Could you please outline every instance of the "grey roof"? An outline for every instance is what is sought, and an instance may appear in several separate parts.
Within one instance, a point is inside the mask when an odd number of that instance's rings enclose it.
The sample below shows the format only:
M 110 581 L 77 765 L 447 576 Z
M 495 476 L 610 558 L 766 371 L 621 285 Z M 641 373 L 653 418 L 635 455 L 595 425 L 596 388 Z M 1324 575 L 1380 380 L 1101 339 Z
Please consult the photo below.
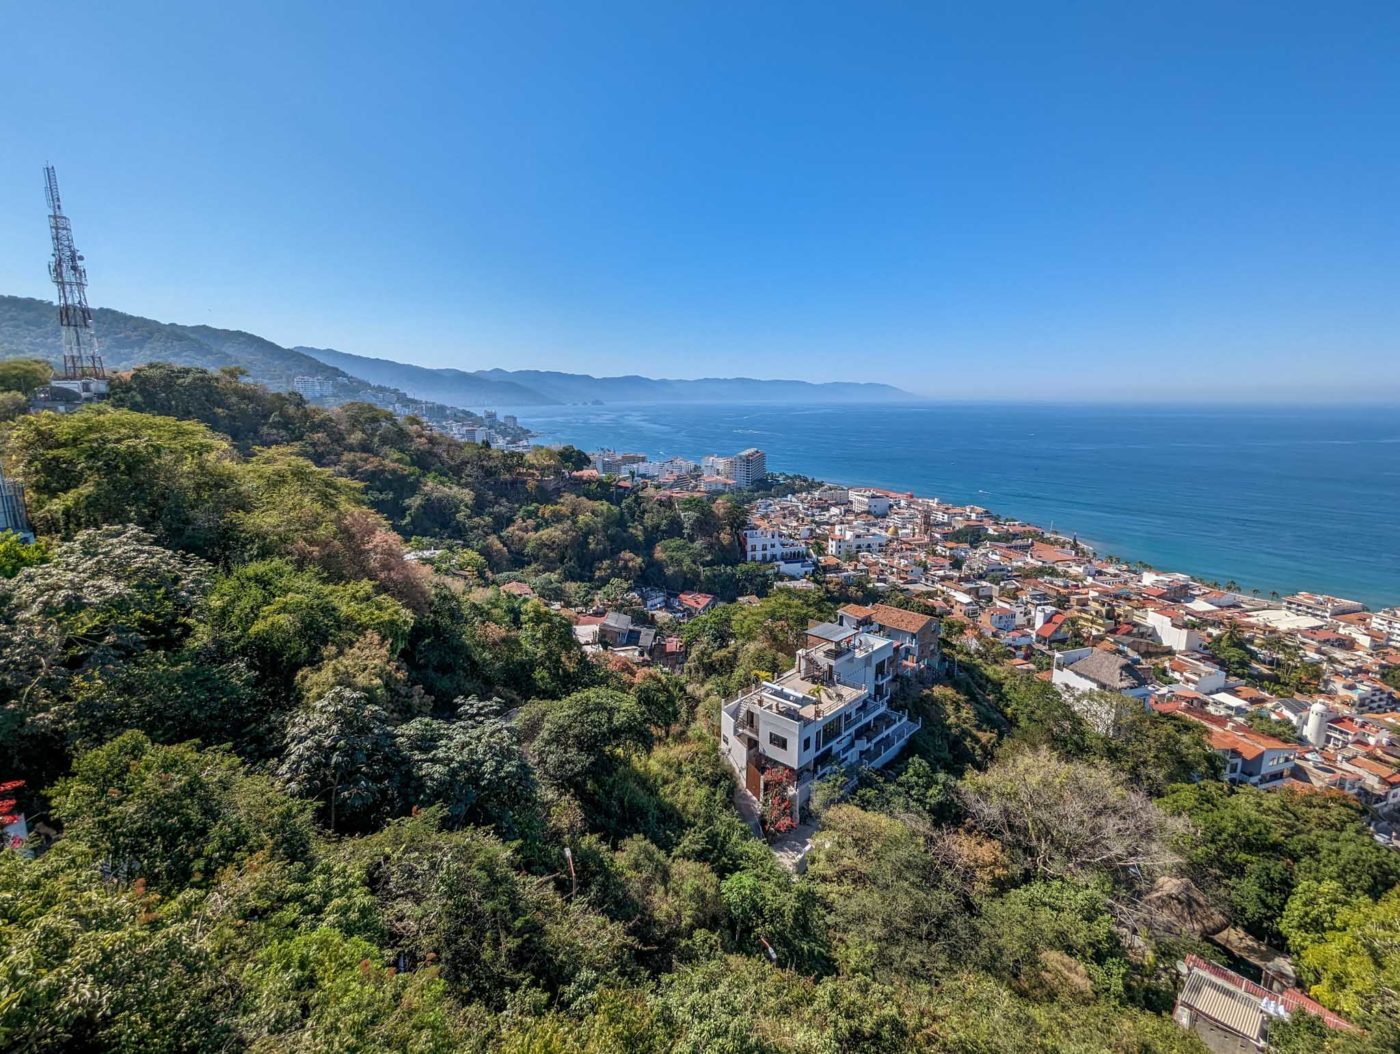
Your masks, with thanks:
M 626 631 L 632 626 L 632 618 L 627 614 L 623 612 L 610 612 L 604 617 L 603 625 L 612 630 Z
M 1110 690 L 1122 691 L 1143 686 L 1146 682 L 1137 669 L 1126 659 L 1114 653 L 1097 649 L 1069 666 L 1069 670 Z
M 833 643 L 837 643 L 846 640 L 855 635 L 858 631 L 854 628 L 843 626 L 834 623 L 827 622 L 808 627 L 806 631 L 808 636 L 813 637 Z

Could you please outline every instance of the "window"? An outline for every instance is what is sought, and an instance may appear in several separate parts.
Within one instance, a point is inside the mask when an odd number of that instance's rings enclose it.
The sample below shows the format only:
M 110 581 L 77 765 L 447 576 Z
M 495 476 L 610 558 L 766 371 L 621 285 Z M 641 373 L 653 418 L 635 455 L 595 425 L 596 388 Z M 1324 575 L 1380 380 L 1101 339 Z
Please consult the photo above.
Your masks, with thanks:
M 805 737 L 803 741 L 803 745 L 802 750 L 805 752 L 810 750 L 811 746 L 811 741 L 810 737 Z
M 769 744 L 782 750 L 788 749 L 788 741 L 785 737 L 771 731 L 769 734 Z

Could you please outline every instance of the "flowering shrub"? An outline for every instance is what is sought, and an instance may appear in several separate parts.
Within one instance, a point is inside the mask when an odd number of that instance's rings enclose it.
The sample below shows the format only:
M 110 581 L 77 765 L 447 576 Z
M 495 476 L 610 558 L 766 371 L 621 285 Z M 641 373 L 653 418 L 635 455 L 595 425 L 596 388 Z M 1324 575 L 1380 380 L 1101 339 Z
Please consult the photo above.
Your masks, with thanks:
M 792 816 L 792 806 L 788 791 L 795 785 L 795 773 L 785 766 L 775 765 L 763 770 L 763 800 L 761 804 L 761 823 L 766 836 L 770 838 L 784 834 L 794 829 L 797 825 Z
M 17 799 L 13 794 L 24 785 L 24 781 L 14 780 L 0 783 L 0 828 L 17 822 L 22 815 L 17 811 Z M 9 842 L 10 848 L 18 848 L 22 845 L 23 841 L 18 835 L 11 837 Z

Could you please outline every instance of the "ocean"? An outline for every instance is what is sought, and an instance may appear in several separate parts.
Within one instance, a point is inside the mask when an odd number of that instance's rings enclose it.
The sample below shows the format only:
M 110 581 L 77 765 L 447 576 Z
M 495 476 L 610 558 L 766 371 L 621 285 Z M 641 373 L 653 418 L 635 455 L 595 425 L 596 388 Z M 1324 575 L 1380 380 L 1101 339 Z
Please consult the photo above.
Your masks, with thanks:
M 513 412 L 545 442 L 696 458 L 756 446 L 766 451 L 769 470 L 799 473 L 838 483 L 884 487 L 968 504 L 1074 534 L 1101 552 L 1267 593 L 1311 590 L 1357 599 L 1374 608 L 1400 603 L 1400 408 L 1183 408 L 919 403 L 821 406 L 727 405 L 622 405 L 519 408 Z

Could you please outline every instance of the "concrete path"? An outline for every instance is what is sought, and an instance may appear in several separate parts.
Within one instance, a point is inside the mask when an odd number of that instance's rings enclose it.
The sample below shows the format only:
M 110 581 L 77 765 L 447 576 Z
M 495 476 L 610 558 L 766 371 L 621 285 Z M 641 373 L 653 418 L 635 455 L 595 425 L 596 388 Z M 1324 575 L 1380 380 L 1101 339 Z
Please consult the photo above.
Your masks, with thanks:
M 807 855 L 811 848 L 811 840 L 819 825 L 810 821 L 800 825 L 773 841 L 770 846 L 778 862 L 788 870 L 796 874 L 805 872 Z
M 736 784 L 733 790 L 732 799 L 738 812 L 748 825 L 756 837 L 763 839 L 759 805 L 755 798 L 744 788 Z

